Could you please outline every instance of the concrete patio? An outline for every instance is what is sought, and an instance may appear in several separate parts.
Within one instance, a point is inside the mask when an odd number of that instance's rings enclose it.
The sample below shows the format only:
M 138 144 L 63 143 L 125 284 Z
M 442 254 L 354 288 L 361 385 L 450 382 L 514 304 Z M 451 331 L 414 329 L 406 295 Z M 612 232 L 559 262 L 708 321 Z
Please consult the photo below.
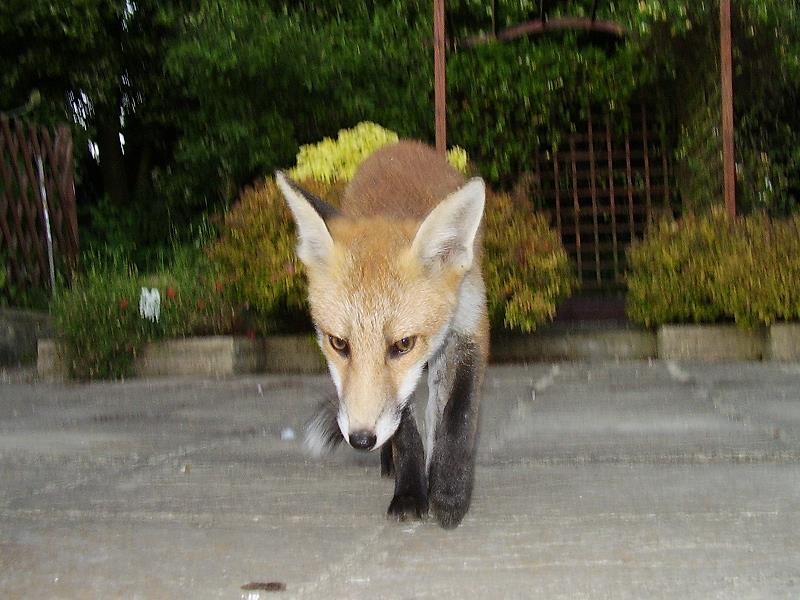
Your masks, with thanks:
M 83 385 L 31 383 L 17 372 L 3 373 L 0 388 L 0 598 L 19 598 L 475 598 L 799 598 L 800 587 L 800 365 L 772 363 L 690 365 L 655 361 L 491 367 L 487 378 L 476 486 L 472 509 L 459 529 L 444 532 L 433 521 L 397 523 L 384 518 L 393 483 L 379 477 L 379 456 L 343 448 L 324 462 L 307 459 L 300 444 L 302 424 L 319 398 L 333 389 L 326 376 L 251 376 L 214 380 L 174 378 Z M 241 588 L 269 583 L 280 592 Z

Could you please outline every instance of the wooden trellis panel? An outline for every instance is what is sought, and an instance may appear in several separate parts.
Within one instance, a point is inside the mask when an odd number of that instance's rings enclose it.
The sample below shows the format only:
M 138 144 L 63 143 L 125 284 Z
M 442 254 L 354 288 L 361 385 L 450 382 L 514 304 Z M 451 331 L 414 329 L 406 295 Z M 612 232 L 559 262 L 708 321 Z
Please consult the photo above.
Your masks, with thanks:
M 550 215 L 553 226 L 558 230 L 565 248 L 572 258 L 584 289 L 605 289 L 623 286 L 627 249 L 634 239 L 642 237 L 648 224 L 661 212 L 671 210 L 670 167 L 666 151 L 648 118 L 646 109 L 642 108 L 631 119 L 629 128 L 614 127 L 607 115 L 589 117 L 584 131 L 569 134 L 560 146 L 535 157 L 534 186 L 531 190 L 539 207 Z
M 18 290 L 50 287 L 49 263 L 43 199 L 40 189 L 44 188 L 49 215 L 56 269 L 69 275 L 76 266 L 78 254 L 78 234 L 74 180 L 73 147 L 71 133 L 65 125 L 53 130 L 34 124 L 0 117 L 0 258 L 5 266 L 7 282 Z M 43 178 L 40 178 L 39 159 L 41 159 Z

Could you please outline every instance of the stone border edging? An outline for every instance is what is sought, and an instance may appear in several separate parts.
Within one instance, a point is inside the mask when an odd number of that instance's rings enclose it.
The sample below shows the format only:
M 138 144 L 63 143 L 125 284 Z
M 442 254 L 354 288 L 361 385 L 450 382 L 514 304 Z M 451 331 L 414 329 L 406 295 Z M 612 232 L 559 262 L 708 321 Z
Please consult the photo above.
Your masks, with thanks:
M 257 339 L 235 336 L 210 336 L 168 340 L 147 344 L 134 362 L 134 374 L 141 377 L 166 376 L 204 376 L 217 377 L 253 373 L 322 373 L 327 367 L 312 335 L 286 335 Z M 66 378 L 67 372 L 54 339 L 41 339 L 38 344 L 37 372 L 40 378 L 48 380 L 62 380 Z
M 800 361 L 800 323 L 778 323 L 770 326 L 751 329 L 744 329 L 733 324 L 713 325 L 686 324 L 680 325 L 662 325 L 658 331 L 658 358 L 669 360 L 715 361 L 766 360 L 789 362 Z
M 36 358 L 38 340 L 52 335 L 52 319 L 46 312 L 22 309 L 6 308 L 0 308 L 0 365 L 10 366 L 30 361 Z
M 753 329 L 744 329 L 732 324 L 713 325 L 701 324 L 683 324 L 679 325 L 662 325 L 658 330 L 658 357 L 667 360 L 717 361 L 760 360 L 764 354 L 765 343 L 768 333 L 765 328 Z
M 625 326 L 606 326 L 600 325 L 569 325 L 547 326 L 531 334 L 513 334 L 504 332 L 493 336 L 490 352 L 490 362 L 501 363 L 572 360 L 641 360 L 656 357 L 656 335 L 653 331 Z
M 764 354 L 764 358 L 775 361 L 794 362 L 800 362 L 800 323 L 779 323 L 773 324 L 770 328 L 769 333 Z
M 526 335 L 499 334 L 493 340 L 491 361 L 500 363 L 566 360 L 641 360 L 656 357 L 667 360 L 703 361 L 748 360 L 800 361 L 800 323 L 787 323 L 748 331 L 733 325 L 663 325 L 656 333 L 635 328 L 597 328 L 585 327 L 544 329 L 536 334 Z M 218 336 L 177 339 L 148 344 L 135 362 L 134 371 L 137 376 L 204 376 L 217 377 L 253 373 L 322 373 L 326 371 L 325 361 L 312 334 L 271 336 L 258 339 L 234 336 Z M 39 339 L 37 370 L 41 379 L 65 379 L 66 371 L 53 340 Z

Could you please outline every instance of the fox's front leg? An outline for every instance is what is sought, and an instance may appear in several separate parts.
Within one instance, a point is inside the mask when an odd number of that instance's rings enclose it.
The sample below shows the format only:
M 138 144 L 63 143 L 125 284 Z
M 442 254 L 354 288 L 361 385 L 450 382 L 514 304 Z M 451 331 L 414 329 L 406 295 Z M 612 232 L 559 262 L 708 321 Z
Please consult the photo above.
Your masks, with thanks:
M 381 477 L 391 477 L 395 475 L 392 443 L 386 443 L 381 449 L 380 461 L 381 465 Z
M 429 365 L 429 384 L 430 392 L 426 424 L 428 439 L 428 461 L 429 501 L 431 510 L 443 528 L 454 528 L 461 522 L 469 507 L 473 485 L 480 393 L 485 365 L 485 354 L 469 336 L 458 334 L 452 334 L 439 356 Z
M 428 510 L 427 488 L 424 463 L 424 451 L 422 441 L 418 432 L 412 408 L 407 405 L 403 410 L 400 423 L 391 441 L 391 454 L 382 450 L 382 470 L 387 467 L 387 462 L 392 464 L 395 477 L 395 486 L 394 495 L 388 509 L 388 515 L 404 521 L 409 515 L 421 518 L 427 514 Z

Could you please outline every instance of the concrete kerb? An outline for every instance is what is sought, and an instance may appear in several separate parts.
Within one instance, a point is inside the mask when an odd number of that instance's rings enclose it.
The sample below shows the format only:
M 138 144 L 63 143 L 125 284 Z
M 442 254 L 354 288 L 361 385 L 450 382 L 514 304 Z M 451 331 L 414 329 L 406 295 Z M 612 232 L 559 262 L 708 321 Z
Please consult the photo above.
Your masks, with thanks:
M 655 357 L 657 351 L 656 336 L 654 332 L 626 325 L 601 323 L 582 323 L 556 324 L 544 327 L 529 335 L 503 333 L 493 336 L 491 348 L 491 361 L 499 363 L 507 363 L 533 361 L 561 361 L 641 360 Z
M 760 360 L 764 355 L 768 330 L 764 328 L 752 329 L 745 329 L 732 325 L 717 325 L 684 324 L 680 325 L 664 325 L 659 328 L 657 336 L 658 342 L 658 357 L 665 360 L 685 360 L 713 362 L 717 361 Z
M 325 371 L 325 363 L 313 337 L 309 335 L 285 335 L 258 339 L 236 336 L 214 336 L 167 340 L 147 344 L 134 361 L 134 373 L 140 377 L 183 376 L 203 376 L 218 377 L 254 373 L 319 373 Z M 49 338 L 38 341 L 37 373 L 42 380 L 60 380 L 66 378 L 67 370 L 56 343 Z
M 660 359 L 700 361 L 750 360 L 800 361 L 800 324 L 773 325 L 770 329 L 747 330 L 731 325 L 665 325 L 655 332 L 633 327 L 590 324 L 552 325 L 530 335 L 499 334 L 493 337 L 491 361 L 498 363 L 557 361 L 587 361 Z M 320 373 L 326 371 L 326 365 L 313 335 L 307 334 L 272 336 L 256 339 L 233 336 L 219 336 L 179 339 L 148 344 L 135 362 L 134 371 L 140 377 L 187 375 L 220 377 L 252 373 Z M 41 379 L 63 379 L 67 373 L 55 343 L 48 339 L 39 340 L 37 370 Z
M 37 341 L 50 336 L 52 328 L 50 316 L 44 312 L 5 308 L 0 308 L 0 365 L 14 365 L 35 360 L 37 353 Z
M 136 374 L 142 377 L 176 375 L 197 375 L 222 376 L 255 372 L 259 369 L 262 355 L 255 340 L 229 336 L 215 336 L 170 340 L 146 345 L 141 355 L 136 359 L 134 367 Z
M 776 361 L 792 362 L 796 361 L 800 361 L 800 323 L 778 323 L 771 326 L 769 336 L 766 343 L 764 358 Z

